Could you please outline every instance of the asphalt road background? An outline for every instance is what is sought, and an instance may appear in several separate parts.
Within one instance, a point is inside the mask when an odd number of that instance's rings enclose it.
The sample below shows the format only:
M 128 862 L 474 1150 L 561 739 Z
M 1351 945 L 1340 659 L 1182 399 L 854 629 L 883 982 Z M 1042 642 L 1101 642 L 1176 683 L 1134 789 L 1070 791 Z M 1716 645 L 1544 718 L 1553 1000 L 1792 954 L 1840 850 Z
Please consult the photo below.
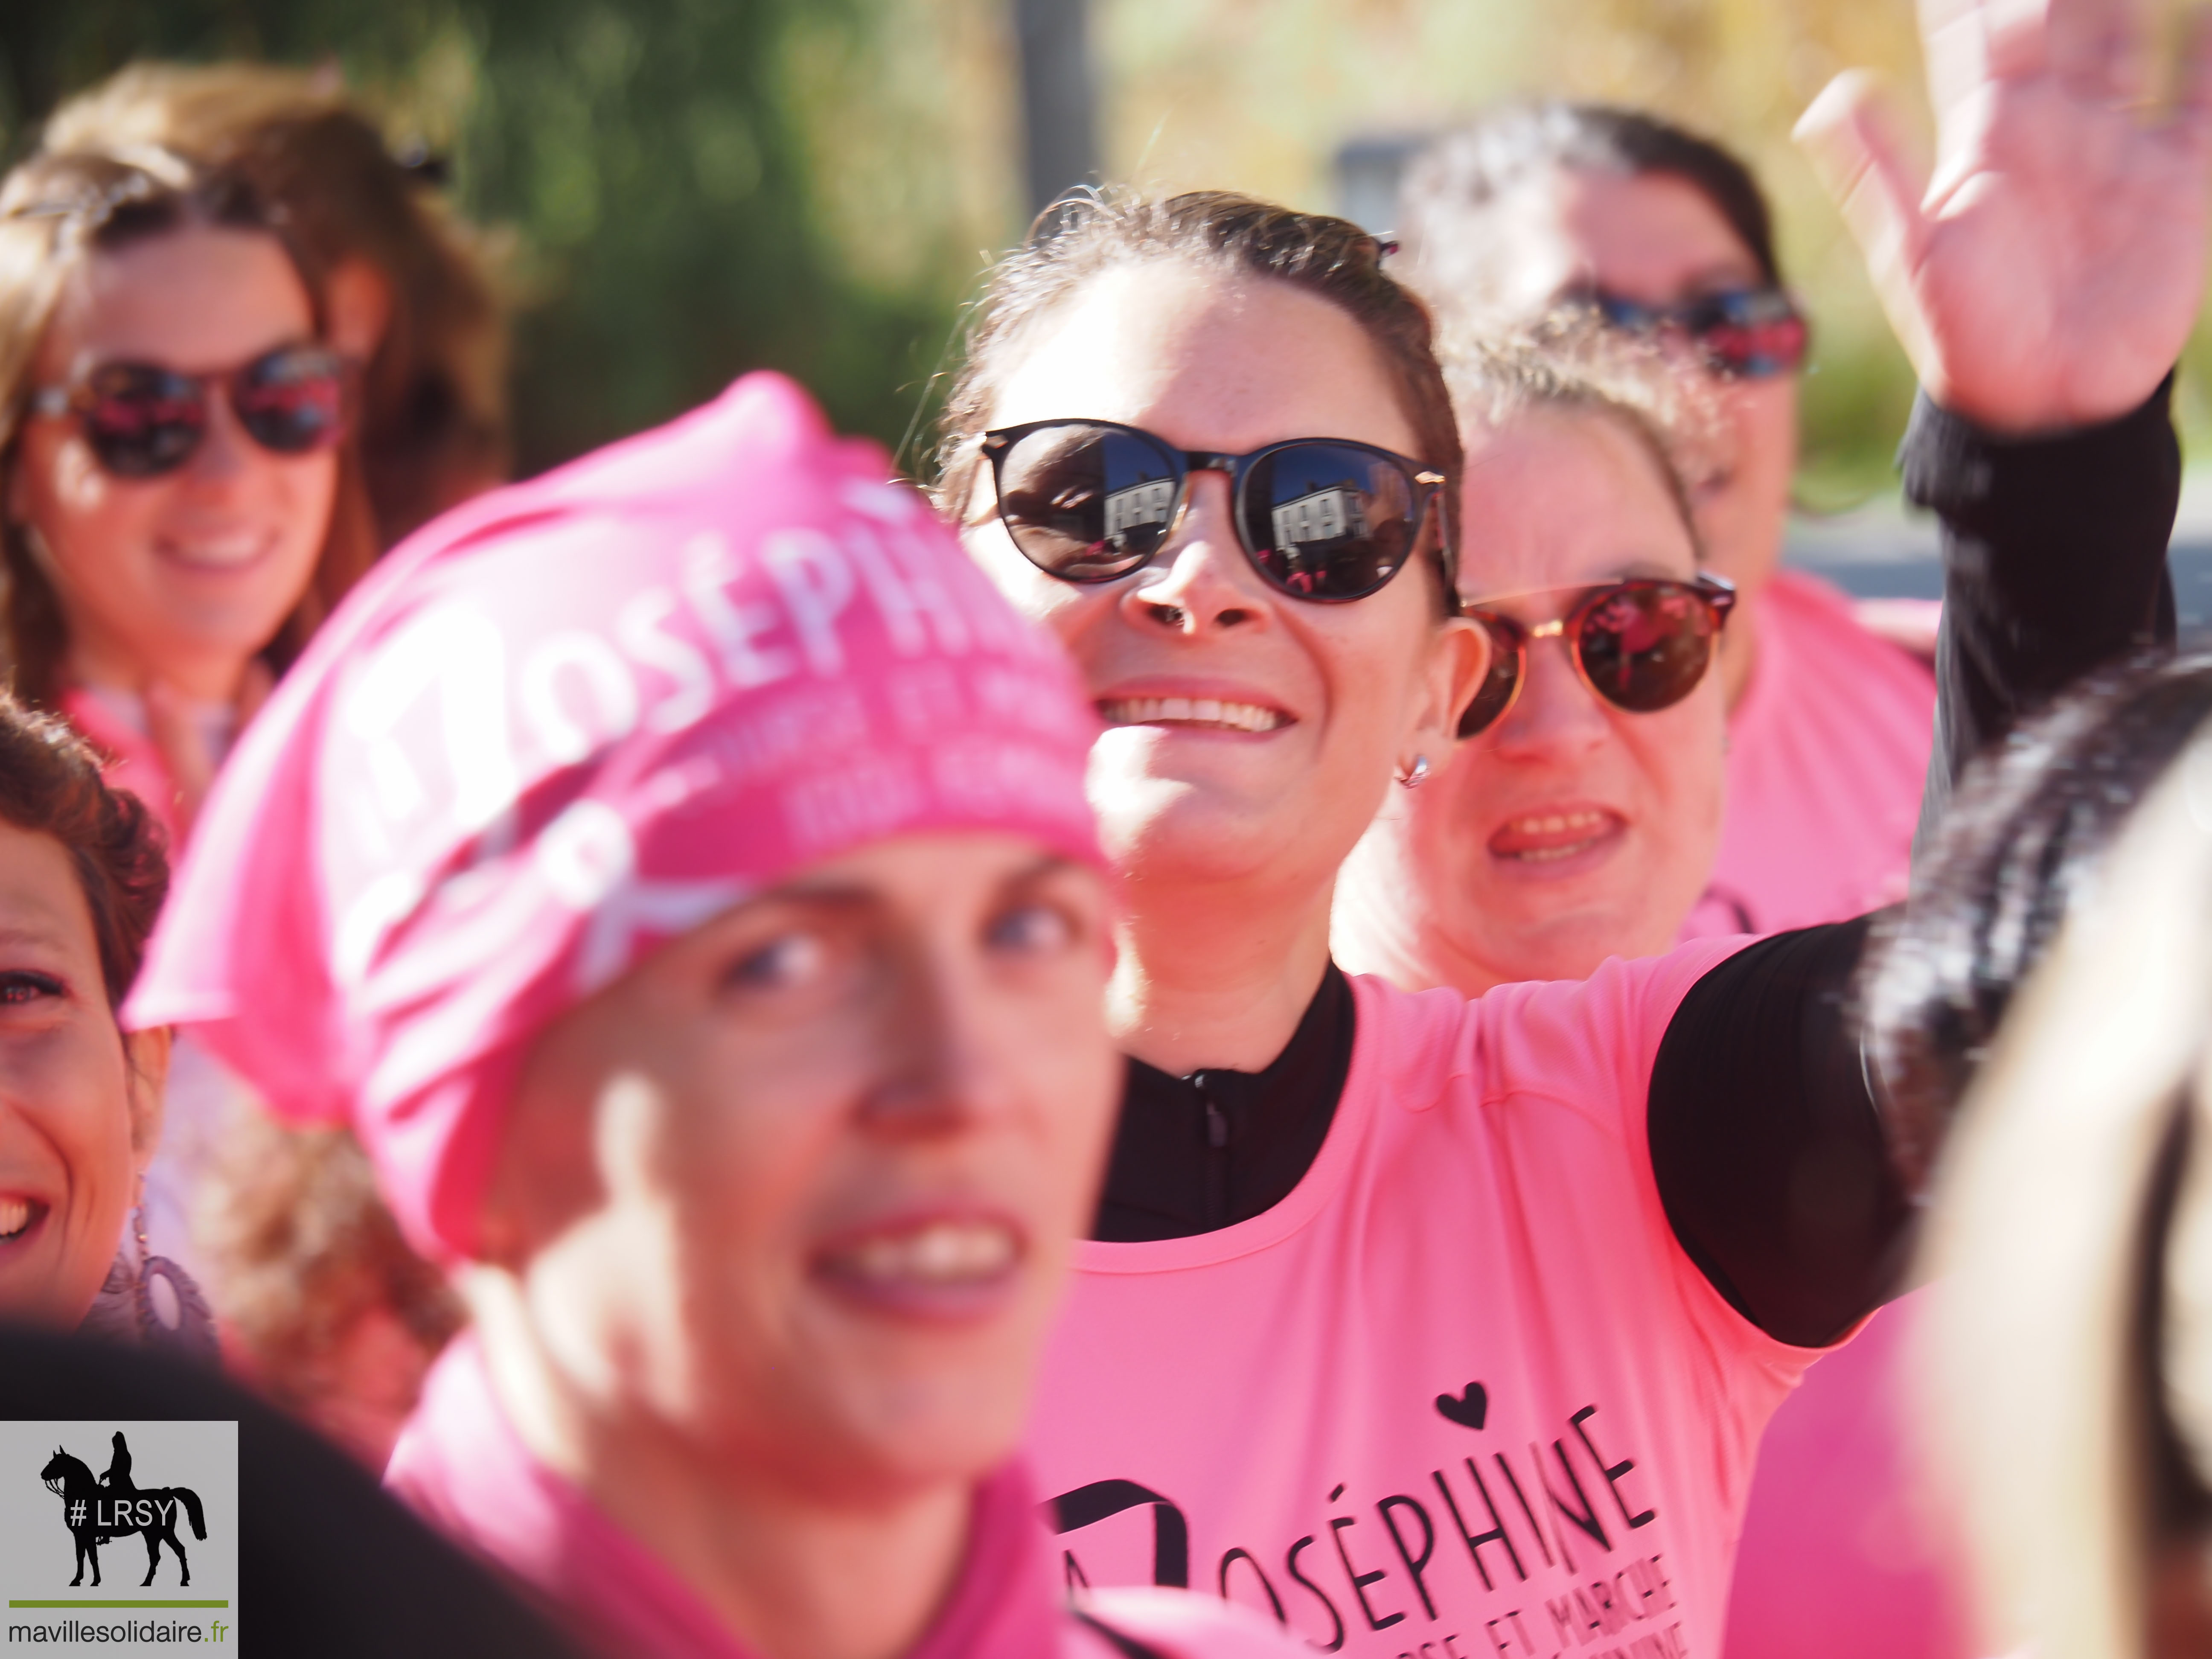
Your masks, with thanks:
M 1785 548 L 1786 562 L 1812 571 L 1858 598 L 1939 599 L 1942 589 L 1935 521 L 1891 500 L 1832 517 L 1793 516 Z M 2212 477 L 2186 480 L 2169 556 L 2174 580 L 2183 644 L 2212 648 Z

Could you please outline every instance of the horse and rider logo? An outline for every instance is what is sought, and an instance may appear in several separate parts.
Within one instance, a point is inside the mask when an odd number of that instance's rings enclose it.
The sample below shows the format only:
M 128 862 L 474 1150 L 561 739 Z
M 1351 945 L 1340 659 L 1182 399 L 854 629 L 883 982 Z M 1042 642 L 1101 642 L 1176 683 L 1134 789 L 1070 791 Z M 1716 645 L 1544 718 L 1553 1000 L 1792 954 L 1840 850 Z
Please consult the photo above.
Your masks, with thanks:
M 142 1587 L 152 1584 L 160 1560 L 161 1545 L 167 1543 L 175 1556 L 180 1572 L 180 1586 L 191 1585 L 186 1553 L 174 1528 L 179 1510 L 188 1518 L 194 1539 L 207 1538 L 200 1498 L 187 1487 L 140 1488 L 131 1481 L 131 1458 L 125 1435 L 118 1430 L 112 1436 L 113 1450 L 106 1473 L 96 1479 L 87 1465 L 58 1446 L 40 1474 L 47 1488 L 62 1498 L 64 1523 L 75 1539 L 77 1571 L 71 1587 L 82 1585 L 88 1562 L 94 1587 L 101 1583 L 97 1548 L 105 1542 L 135 1534 L 143 1536 L 149 1564 Z

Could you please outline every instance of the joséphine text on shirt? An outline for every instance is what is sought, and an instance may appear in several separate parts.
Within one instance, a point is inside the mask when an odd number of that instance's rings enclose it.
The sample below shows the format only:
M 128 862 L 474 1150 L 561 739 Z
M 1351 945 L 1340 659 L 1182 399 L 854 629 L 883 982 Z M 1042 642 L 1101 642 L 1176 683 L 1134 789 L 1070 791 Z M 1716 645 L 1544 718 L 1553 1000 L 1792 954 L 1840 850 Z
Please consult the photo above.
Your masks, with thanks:
M 1267 1214 L 1213 1233 L 1149 1243 L 1089 1245 L 1045 1373 L 1031 1448 L 1066 1578 L 1075 1583 L 1181 1583 L 1256 1609 L 1319 1651 L 1375 1656 L 1709 1659 L 1717 1654 L 1728 1572 L 1759 1430 L 1812 1355 L 1773 1341 L 1726 1305 L 1675 1243 L 1650 1176 L 1642 1108 L 1658 1042 L 1683 991 L 1732 947 L 1708 941 L 1650 963 L 1609 964 L 1587 984 L 1510 987 L 1475 1002 L 1355 980 L 1360 1036 L 1336 1123 L 1305 1182 Z

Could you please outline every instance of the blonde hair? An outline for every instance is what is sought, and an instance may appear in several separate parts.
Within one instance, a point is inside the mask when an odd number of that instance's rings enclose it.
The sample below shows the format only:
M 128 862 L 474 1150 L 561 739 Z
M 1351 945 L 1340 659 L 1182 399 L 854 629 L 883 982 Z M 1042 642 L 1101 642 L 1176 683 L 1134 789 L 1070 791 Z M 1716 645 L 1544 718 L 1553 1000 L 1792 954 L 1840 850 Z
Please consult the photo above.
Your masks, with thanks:
M 392 155 L 374 120 L 349 98 L 335 74 L 228 61 L 208 65 L 137 63 L 58 108 L 44 131 L 46 152 L 160 153 L 240 177 L 267 203 L 319 283 L 350 259 L 366 262 L 390 285 L 392 306 L 383 333 L 362 372 L 357 434 L 367 486 L 384 546 L 472 492 L 504 477 L 510 460 L 507 312 L 494 276 L 500 260 L 494 243 L 451 215 L 429 185 L 426 164 L 406 165 Z
M 1672 371 L 1656 343 L 1606 328 L 1577 312 L 1561 310 L 1523 328 L 1499 331 L 1455 320 L 1444 328 L 1438 353 L 1463 442 L 1471 449 L 1478 438 L 1541 412 L 1604 419 L 1625 432 L 1651 460 L 1701 562 L 1705 554 L 1692 507 L 1688 482 L 1711 443 L 1713 408 L 1687 378 Z
M 2205 1472 L 2212 1467 L 2212 726 L 2201 731 L 2149 795 L 2009 1012 L 1941 1164 L 1923 1265 L 1937 1281 L 1920 1352 L 1930 1455 L 1966 1523 L 1986 1640 L 2001 1648 L 2025 1643 L 2039 1659 L 2113 1659 L 2146 1652 L 2154 1558 L 2164 1548 L 2191 1546 L 2205 1518 Z

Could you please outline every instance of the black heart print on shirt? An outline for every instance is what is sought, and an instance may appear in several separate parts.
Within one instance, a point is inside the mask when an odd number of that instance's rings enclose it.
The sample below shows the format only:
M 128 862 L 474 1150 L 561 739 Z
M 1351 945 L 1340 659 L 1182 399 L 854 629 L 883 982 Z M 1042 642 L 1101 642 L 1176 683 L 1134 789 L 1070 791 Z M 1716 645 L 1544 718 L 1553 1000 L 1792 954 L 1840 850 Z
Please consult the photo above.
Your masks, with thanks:
M 1437 1396 L 1434 1403 L 1438 1413 L 1446 1419 L 1468 1428 L 1479 1431 L 1485 1426 L 1487 1411 L 1487 1391 L 1480 1382 L 1469 1382 L 1462 1395 L 1443 1394 Z

